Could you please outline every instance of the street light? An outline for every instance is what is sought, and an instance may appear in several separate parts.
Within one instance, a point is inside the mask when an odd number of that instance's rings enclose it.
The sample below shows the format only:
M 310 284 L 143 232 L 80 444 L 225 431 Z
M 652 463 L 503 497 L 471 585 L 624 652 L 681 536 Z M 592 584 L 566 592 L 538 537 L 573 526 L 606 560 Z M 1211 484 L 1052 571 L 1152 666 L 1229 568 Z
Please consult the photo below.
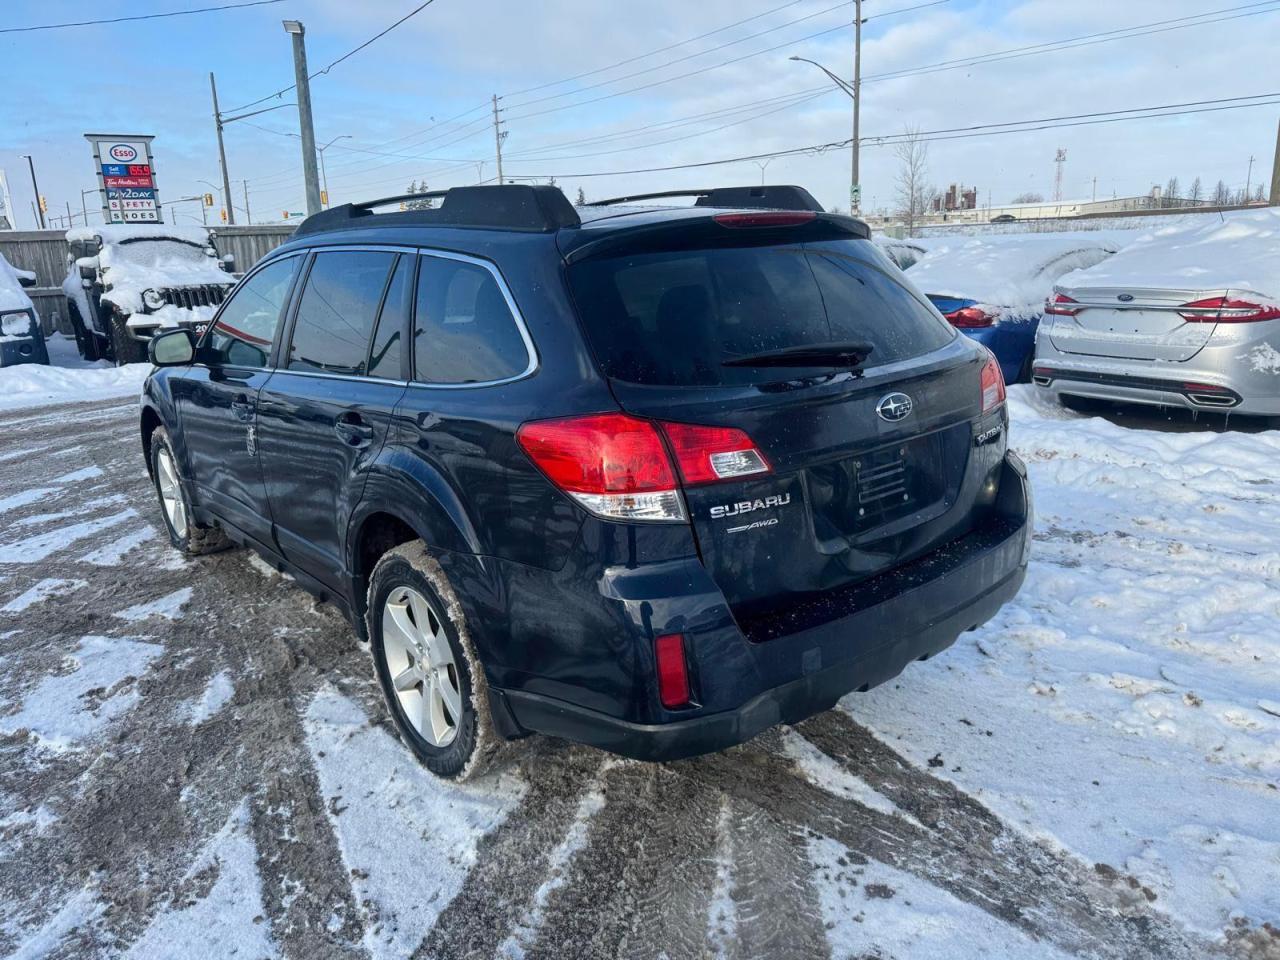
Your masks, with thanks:
M 86 195 L 91 194 L 96 194 L 101 193 L 97 187 L 86 190 L 81 189 L 82 210 L 84 218 L 84 223 L 87 228 L 88 222 L 87 206 L 85 202 Z
M 352 135 L 341 135 L 334 138 L 324 145 L 317 148 L 317 152 L 320 159 L 321 177 L 323 184 L 324 197 L 325 203 L 321 206 L 328 207 L 328 195 L 327 174 L 325 170 L 324 151 L 340 140 L 345 139 L 351 139 Z
M 857 85 L 859 81 L 858 75 L 860 64 L 855 65 L 854 85 L 850 84 L 821 64 L 813 60 L 797 56 L 791 56 L 789 60 L 808 63 L 819 68 L 845 93 L 851 98 L 853 110 L 853 132 L 851 143 L 850 212 L 856 215 L 860 206 L 859 165 L 859 124 L 860 98 Z M 860 45 L 860 28 L 859 30 L 859 47 Z

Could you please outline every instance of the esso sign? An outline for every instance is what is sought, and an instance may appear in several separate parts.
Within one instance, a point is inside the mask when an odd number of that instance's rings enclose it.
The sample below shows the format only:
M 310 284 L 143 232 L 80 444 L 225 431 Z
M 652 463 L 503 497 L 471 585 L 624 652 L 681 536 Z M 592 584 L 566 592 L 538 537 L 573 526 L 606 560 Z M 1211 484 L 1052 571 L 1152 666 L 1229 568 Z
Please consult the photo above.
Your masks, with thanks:
M 138 151 L 133 147 L 127 144 L 117 144 L 110 147 L 108 152 L 110 157 L 114 160 L 121 163 L 130 163 L 138 157 Z

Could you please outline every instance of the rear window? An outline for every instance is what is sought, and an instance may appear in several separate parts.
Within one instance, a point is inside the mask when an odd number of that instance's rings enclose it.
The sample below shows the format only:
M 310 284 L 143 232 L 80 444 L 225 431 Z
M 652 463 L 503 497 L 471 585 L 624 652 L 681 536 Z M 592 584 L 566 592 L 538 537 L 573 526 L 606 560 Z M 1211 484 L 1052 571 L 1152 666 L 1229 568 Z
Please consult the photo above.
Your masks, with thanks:
M 942 347 L 956 336 L 953 329 L 889 272 L 894 267 L 865 241 L 843 240 L 820 244 L 743 247 L 655 252 L 584 261 L 569 268 L 569 279 L 591 346 L 607 376 L 646 385 L 693 386 L 736 385 L 788 379 L 806 373 L 804 368 L 724 367 L 724 361 L 766 351 L 840 341 L 867 341 L 874 347 L 866 369 L 912 358 Z

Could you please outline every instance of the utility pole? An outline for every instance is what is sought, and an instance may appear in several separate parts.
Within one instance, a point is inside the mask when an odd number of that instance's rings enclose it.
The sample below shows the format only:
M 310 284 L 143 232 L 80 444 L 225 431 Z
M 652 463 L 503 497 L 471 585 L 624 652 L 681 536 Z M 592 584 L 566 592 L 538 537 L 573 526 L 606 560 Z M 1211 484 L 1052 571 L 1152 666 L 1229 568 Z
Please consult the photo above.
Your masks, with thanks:
M 855 38 L 853 84 L 853 108 L 851 152 L 851 173 L 850 206 L 851 215 L 857 216 L 860 211 L 860 166 L 859 162 L 860 140 L 860 67 L 862 12 L 862 0 L 855 0 Z
M 209 76 L 211 88 L 214 118 L 216 126 L 219 157 L 223 186 L 223 197 L 227 202 L 227 208 L 228 224 L 235 225 L 234 212 L 229 199 L 230 195 L 229 176 L 225 153 L 223 134 L 223 123 L 218 103 L 218 99 L 214 74 L 210 71 Z
M 498 105 L 498 98 L 495 93 L 492 98 L 493 117 L 495 140 L 497 172 L 497 179 L 499 186 L 504 183 L 501 148 L 503 136 L 500 126 Z
M 351 139 L 352 135 L 341 135 L 334 138 L 324 145 L 317 148 L 319 156 L 323 195 L 322 196 L 322 206 L 329 207 L 329 190 L 327 182 L 327 175 L 324 156 L 326 150 L 336 142 L 343 139 Z
M 246 220 L 249 225 L 252 225 L 249 203 L 249 195 L 247 187 L 247 180 L 242 180 L 245 209 L 245 214 Z
M 1273 165 L 1271 185 L 1269 197 L 1269 204 L 1272 206 L 1280 206 L 1280 124 L 1278 122 L 1276 147 L 1273 161 Z
M 287 20 L 282 22 L 285 30 L 292 38 L 296 88 L 303 158 L 307 214 L 311 216 L 321 211 L 320 190 L 309 83 L 304 39 L 305 29 L 301 21 Z
M 1055 158 L 1056 170 L 1055 178 L 1054 199 L 1055 202 L 1061 202 L 1062 192 L 1063 166 L 1067 158 L 1066 150 L 1063 148 L 1058 148 Z
M 69 200 L 65 202 L 68 225 L 73 223 L 73 219 L 69 202 Z
M 1096 178 L 1096 174 L 1092 179 L 1092 201 L 1096 202 L 1097 193 L 1096 192 L 1097 176 Z
M 38 221 L 41 229 L 46 229 L 46 222 L 43 208 L 40 202 L 40 196 L 34 168 L 33 159 L 30 155 L 23 155 L 28 161 L 30 174 L 35 198 L 35 209 L 38 214 Z
M 1250 155 L 1248 163 L 1248 170 L 1244 192 L 1244 201 L 1247 205 L 1249 201 L 1249 196 L 1251 185 L 1252 166 L 1254 165 L 1256 158 L 1252 155 Z

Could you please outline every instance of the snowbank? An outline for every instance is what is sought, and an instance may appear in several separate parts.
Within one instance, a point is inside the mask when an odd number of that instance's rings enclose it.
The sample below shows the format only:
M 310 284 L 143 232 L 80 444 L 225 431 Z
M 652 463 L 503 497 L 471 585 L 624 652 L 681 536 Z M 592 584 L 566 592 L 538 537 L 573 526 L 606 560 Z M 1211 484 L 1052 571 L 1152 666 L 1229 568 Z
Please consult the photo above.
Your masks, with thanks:
M 139 396 L 143 382 L 152 369 L 149 363 L 131 364 L 116 368 L 105 361 L 90 365 L 79 359 L 73 340 L 55 334 L 48 341 L 51 365 L 26 364 L 0 368 L 0 410 L 16 410 L 52 404 Z
M 895 682 L 841 702 L 844 709 L 922 767 L 929 764 L 1008 821 L 1093 863 L 1131 874 L 1155 896 L 1154 905 L 1215 937 L 1239 915 L 1255 927 L 1280 915 L 1280 637 L 1275 614 L 1280 608 L 1280 432 L 1155 432 L 1063 411 L 1028 386 L 1010 387 L 1011 444 L 1027 459 L 1036 500 L 1036 537 L 1025 586 L 994 620 L 931 662 L 913 665 Z
M 1280 302 L 1280 208 L 1235 213 L 1229 217 L 1201 215 L 1194 223 L 1161 227 L 1142 234 L 1113 257 L 1089 269 L 1077 270 L 1061 278 L 1059 284 L 1064 287 L 1117 286 L 1245 290 L 1259 293 L 1273 302 Z
M 1056 277 L 1069 270 L 1094 264 L 1112 254 L 1120 245 L 1111 235 L 1100 232 L 1085 234 L 1042 234 L 1011 237 L 970 237 L 929 241 L 928 254 L 910 270 L 909 279 L 921 291 L 930 295 L 973 300 L 999 314 L 1011 316 L 1038 315 Z

